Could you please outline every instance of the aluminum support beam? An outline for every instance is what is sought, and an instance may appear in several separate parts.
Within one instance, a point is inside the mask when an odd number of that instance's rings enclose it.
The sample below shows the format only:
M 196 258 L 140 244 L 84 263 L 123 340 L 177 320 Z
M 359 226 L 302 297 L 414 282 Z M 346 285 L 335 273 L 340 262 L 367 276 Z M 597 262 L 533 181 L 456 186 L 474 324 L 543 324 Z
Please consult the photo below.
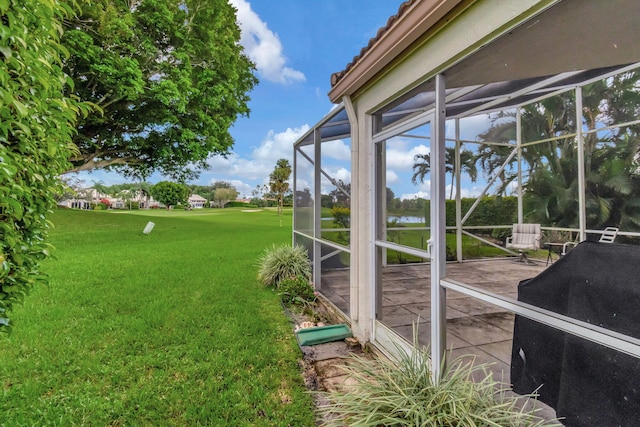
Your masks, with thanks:
M 351 190 L 360 191 L 358 180 L 352 177 L 359 177 L 359 128 L 357 115 L 350 96 L 344 96 L 343 101 L 350 125 L 351 135 Z M 359 306 L 360 300 L 359 291 L 360 277 L 358 268 L 351 266 L 349 278 L 350 284 L 349 306 L 350 318 L 356 323 L 359 318 Z M 357 255 L 359 252 L 359 241 L 358 236 L 360 232 L 357 226 L 355 229 L 356 235 L 354 239 L 353 212 L 358 212 L 360 201 L 349 194 L 348 196 L 351 201 L 350 219 L 351 231 L 349 242 L 349 246 Z M 340 188 L 342 192 L 346 194 L 345 190 Z M 333 183 L 338 187 L 337 183 Z
M 586 178 L 584 148 L 584 137 L 582 127 L 583 118 L 582 117 L 583 106 L 582 87 L 577 87 L 575 95 L 576 109 L 576 132 L 578 172 L 578 188 L 579 218 L 580 241 L 586 240 L 586 193 Z
M 430 205 L 432 254 L 431 267 L 431 359 L 433 378 L 438 383 L 442 374 L 443 360 L 446 347 L 446 298 L 445 289 L 440 286 L 440 280 L 446 276 L 446 231 L 445 208 L 446 193 L 445 166 L 445 142 L 446 106 L 445 91 L 446 87 L 445 78 L 442 74 L 437 74 L 435 78 L 436 105 L 434 119 L 432 123 L 431 166 L 432 177 L 431 184 L 431 207 Z
M 454 119 L 455 127 L 454 131 L 455 133 L 455 172 L 456 200 L 455 198 L 456 208 L 455 214 L 456 216 L 456 258 L 458 262 L 462 262 L 463 258 L 462 237 L 461 188 L 461 160 L 460 153 L 461 149 L 460 132 L 460 119 Z
M 522 108 L 518 107 L 516 113 L 516 129 L 517 173 L 517 181 L 518 185 L 517 190 L 517 209 L 518 223 L 523 223 L 524 212 L 523 201 L 523 197 L 522 184 L 523 186 L 522 167 L 522 118 L 521 109 Z
M 314 249 L 313 264 L 313 280 L 316 289 L 321 289 L 321 261 L 322 245 L 318 239 L 321 237 L 321 179 L 320 175 L 321 171 L 320 159 L 321 157 L 321 132 L 319 128 L 315 128 L 313 133 L 314 141 L 314 198 L 314 241 L 313 245 Z

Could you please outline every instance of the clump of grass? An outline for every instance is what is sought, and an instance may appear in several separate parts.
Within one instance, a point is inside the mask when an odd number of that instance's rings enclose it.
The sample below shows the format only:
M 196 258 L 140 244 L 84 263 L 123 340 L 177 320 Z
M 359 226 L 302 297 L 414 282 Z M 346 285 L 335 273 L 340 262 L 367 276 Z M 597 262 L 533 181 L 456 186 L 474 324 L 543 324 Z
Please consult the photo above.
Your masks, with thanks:
M 523 405 L 522 398 L 505 396 L 506 389 L 504 385 L 494 380 L 486 364 L 476 364 L 465 358 L 458 358 L 450 362 L 438 383 L 434 382 L 430 365 L 429 351 L 425 348 L 418 348 L 414 339 L 415 350 L 410 353 L 397 346 L 398 359 L 394 362 L 380 359 L 371 360 L 353 356 L 353 362 L 344 368 L 350 377 L 349 385 L 329 393 L 323 393 L 330 403 L 320 408 L 325 420 L 325 426 L 447 426 L 482 427 L 515 426 L 522 427 L 556 425 L 561 424 L 546 422 L 537 416 L 538 409 L 531 405 Z M 480 381 L 471 379 L 480 377 Z
M 316 299 L 316 295 L 312 286 L 307 279 L 300 277 L 292 277 L 294 278 L 285 279 L 280 283 L 279 288 L 282 301 L 285 305 L 292 306 L 298 306 L 307 307 L 312 306 Z
M 311 279 L 311 267 L 306 248 L 301 246 L 284 244 L 279 246 L 274 244 L 271 248 L 267 248 L 258 261 L 258 280 L 264 285 L 269 287 L 278 288 L 283 280 L 294 278 L 301 278 L 308 281 Z

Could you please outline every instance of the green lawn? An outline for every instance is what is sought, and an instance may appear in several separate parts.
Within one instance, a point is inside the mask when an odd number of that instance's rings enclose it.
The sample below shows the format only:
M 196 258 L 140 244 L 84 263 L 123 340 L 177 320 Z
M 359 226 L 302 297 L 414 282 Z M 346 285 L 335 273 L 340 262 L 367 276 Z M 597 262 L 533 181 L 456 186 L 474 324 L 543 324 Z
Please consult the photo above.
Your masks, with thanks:
M 291 211 L 279 218 L 274 210 L 249 213 L 233 208 L 224 210 L 103 212 L 59 211 L 52 218 L 56 225 L 50 240 L 57 247 L 55 260 L 47 260 L 43 268 L 50 276 L 51 287 L 38 287 L 13 314 L 14 330 L 11 336 L 0 336 L 0 371 L 2 389 L 0 425 L 107 425 L 148 426 L 170 425 L 297 426 L 314 425 L 312 398 L 306 393 L 298 361 L 301 357 L 288 320 L 283 314 L 278 295 L 257 285 L 255 260 L 271 244 L 291 241 Z M 148 220 L 157 224 L 149 236 L 141 232 Z

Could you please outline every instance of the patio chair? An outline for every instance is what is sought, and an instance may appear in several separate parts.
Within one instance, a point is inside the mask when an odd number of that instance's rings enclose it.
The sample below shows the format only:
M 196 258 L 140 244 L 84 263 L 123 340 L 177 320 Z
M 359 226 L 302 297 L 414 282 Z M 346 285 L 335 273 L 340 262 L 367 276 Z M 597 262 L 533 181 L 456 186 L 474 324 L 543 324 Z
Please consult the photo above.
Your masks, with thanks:
M 619 230 L 618 228 L 614 227 L 606 227 L 601 236 L 599 240 L 599 243 L 613 243 L 616 237 Z
M 540 249 L 541 232 L 541 228 L 540 224 L 513 224 L 512 235 L 513 236 L 507 237 L 505 247 L 509 249 L 518 249 L 519 254 L 518 258 L 513 261 L 529 264 L 535 264 L 535 262 L 529 260 L 524 250 L 536 250 Z
M 616 237 L 619 230 L 617 227 L 606 227 L 598 241 L 600 243 L 613 243 Z M 565 255 L 568 251 L 579 243 L 578 238 L 579 240 L 579 234 L 574 242 L 566 242 L 563 246 L 563 250 L 561 255 Z
M 571 241 L 568 241 L 564 243 L 562 248 L 562 252 L 560 255 L 561 257 L 567 254 L 569 250 L 570 250 L 574 247 L 580 243 L 580 233 L 576 233 L 576 235 L 575 240 Z

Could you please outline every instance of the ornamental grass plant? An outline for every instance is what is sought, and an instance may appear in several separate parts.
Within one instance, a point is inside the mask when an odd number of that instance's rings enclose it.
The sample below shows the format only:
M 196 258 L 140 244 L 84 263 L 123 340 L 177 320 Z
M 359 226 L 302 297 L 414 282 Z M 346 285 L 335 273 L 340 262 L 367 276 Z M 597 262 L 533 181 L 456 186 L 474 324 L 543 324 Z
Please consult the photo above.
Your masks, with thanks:
M 561 425 L 553 421 L 544 421 L 537 416 L 538 408 L 530 404 L 523 405 L 525 399 L 508 396 L 504 385 L 494 379 L 486 364 L 473 365 L 473 360 L 465 356 L 449 361 L 449 368 L 444 368 L 440 381 L 434 382 L 429 361 L 429 351 L 426 347 L 419 348 L 414 338 L 415 350 L 411 353 L 397 345 L 397 359 L 393 361 L 378 358 L 373 360 L 354 356 L 352 361 L 344 368 L 350 378 L 344 386 L 333 392 L 322 393 L 329 403 L 320 408 L 326 426 L 378 426 L 483 427 L 514 426 L 523 427 Z
M 267 287 L 278 288 L 283 280 L 295 278 L 302 278 L 308 282 L 311 278 L 311 267 L 306 248 L 296 245 L 283 244 L 279 245 L 274 244 L 271 248 L 267 248 L 257 262 L 258 270 L 258 280 Z

